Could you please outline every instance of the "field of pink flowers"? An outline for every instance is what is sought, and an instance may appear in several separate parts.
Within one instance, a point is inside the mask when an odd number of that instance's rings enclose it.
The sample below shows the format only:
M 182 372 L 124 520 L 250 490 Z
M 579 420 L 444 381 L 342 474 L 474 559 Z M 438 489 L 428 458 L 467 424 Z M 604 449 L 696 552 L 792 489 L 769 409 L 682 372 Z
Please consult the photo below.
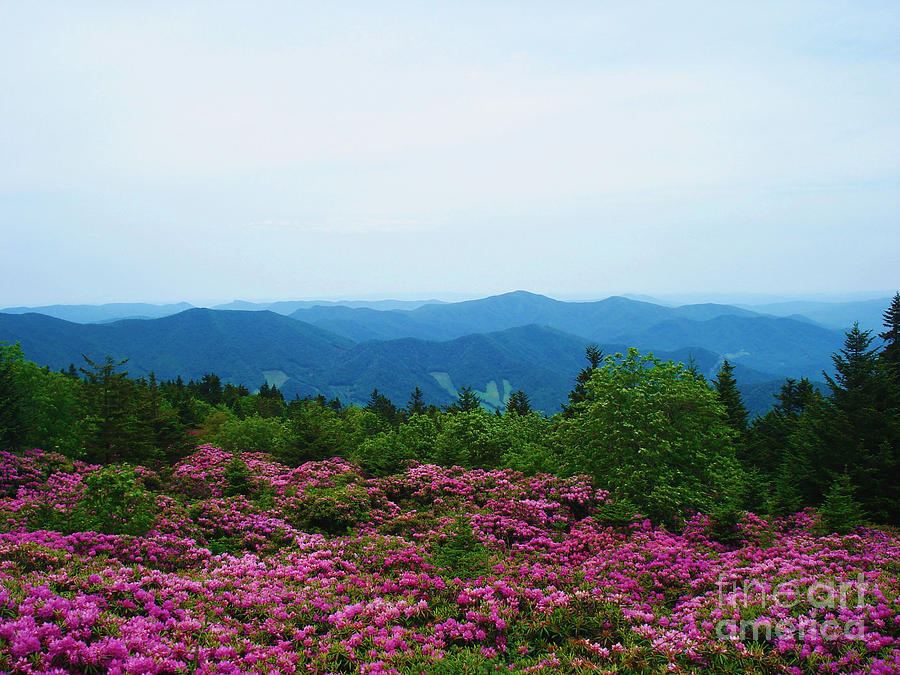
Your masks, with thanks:
M 36 450 L 22 456 L 0 453 L 0 671 L 14 673 L 240 673 L 291 673 L 694 672 L 773 673 L 900 672 L 900 534 L 866 529 L 847 536 L 825 536 L 813 511 L 770 523 L 749 514 L 738 524 L 738 538 L 727 547 L 710 539 L 710 521 L 698 514 L 678 535 L 644 521 L 624 523 L 612 519 L 609 498 L 586 478 L 528 477 L 509 471 L 459 470 L 421 464 L 395 476 L 371 480 L 339 458 L 288 469 L 264 455 L 245 453 L 237 464 L 232 454 L 205 445 L 172 469 L 157 474 L 145 468 L 123 473 L 139 483 L 114 517 L 147 520 L 142 534 L 105 534 L 72 528 L 91 516 L 90 484 L 99 469 Z

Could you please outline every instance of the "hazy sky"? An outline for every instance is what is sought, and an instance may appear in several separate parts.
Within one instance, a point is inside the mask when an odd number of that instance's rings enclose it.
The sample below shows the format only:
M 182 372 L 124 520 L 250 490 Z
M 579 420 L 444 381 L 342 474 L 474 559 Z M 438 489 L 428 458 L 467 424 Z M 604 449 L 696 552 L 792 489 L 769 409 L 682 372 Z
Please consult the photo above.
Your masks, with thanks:
M 427 296 L 443 293 L 481 295 L 521 288 L 557 296 L 710 291 L 798 292 L 897 289 L 900 277 L 900 2 L 885 2 L 433 2 L 43 2 L 0 2 L 0 306 L 81 302 Z

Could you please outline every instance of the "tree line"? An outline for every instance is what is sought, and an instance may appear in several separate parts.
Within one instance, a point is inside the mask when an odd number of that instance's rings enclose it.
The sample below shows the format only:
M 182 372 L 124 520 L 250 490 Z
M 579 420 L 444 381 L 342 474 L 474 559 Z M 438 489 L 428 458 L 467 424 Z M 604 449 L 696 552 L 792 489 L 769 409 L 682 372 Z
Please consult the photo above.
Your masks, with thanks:
M 289 465 L 338 455 L 357 462 L 373 476 L 399 472 L 410 461 L 560 474 L 587 473 L 612 494 L 624 523 L 638 514 L 677 525 L 679 519 L 698 510 L 713 515 L 725 526 L 742 510 L 779 515 L 818 506 L 838 529 L 864 522 L 900 523 L 900 493 L 897 480 L 900 458 L 900 292 L 884 313 L 884 331 L 876 335 L 855 325 L 847 332 L 843 348 L 833 356 L 834 373 L 825 375 L 828 392 L 820 392 L 808 379 L 786 380 L 768 413 L 750 421 L 728 360 L 710 383 L 693 366 L 660 361 L 636 351 L 605 356 L 595 344 L 586 348 L 586 365 L 578 375 L 561 413 L 548 417 L 533 410 L 526 392 L 513 392 L 503 412 L 488 413 L 471 387 L 460 389 L 457 400 L 444 408 L 427 403 L 417 387 L 402 407 L 375 389 L 365 406 L 349 405 L 322 396 L 286 401 L 278 388 L 265 383 L 254 393 L 209 373 L 195 381 L 128 378 L 127 361 L 85 359 L 84 365 L 55 372 L 28 361 L 18 345 L 0 345 L 0 449 L 42 448 L 97 464 L 124 462 L 162 466 L 172 464 L 199 443 L 212 443 L 227 449 L 267 452 Z

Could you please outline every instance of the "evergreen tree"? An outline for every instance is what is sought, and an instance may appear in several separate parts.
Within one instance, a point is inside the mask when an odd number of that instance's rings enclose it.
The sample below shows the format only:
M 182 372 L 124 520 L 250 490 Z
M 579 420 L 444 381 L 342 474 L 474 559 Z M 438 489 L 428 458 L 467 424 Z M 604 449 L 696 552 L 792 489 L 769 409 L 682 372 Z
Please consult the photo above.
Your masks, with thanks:
M 696 360 L 692 352 L 691 354 L 690 352 L 687 367 L 687 371 L 697 379 L 701 381 L 705 381 L 705 379 L 697 364 Z
M 804 475 L 794 476 L 803 494 L 806 504 L 820 504 L 836 478 L 845 471 L 853 484 L 866 488 L 859 496 L 863 508 L 878 522 L 900 522 L 900 483 L 894 478 L 900 471 L 900 411 L 891 393 L 890 377 L 872 344 L 871 331 L 862 331 L 856 323 L 847 333 L 843 348 L 832 356 L 836 372 L 832 376 L 824 374 L 832 393 L 828 400 L 809 411 L 791 440 L 793 452 L 804 455 L 809 471 Z
M 841 473 L 833 482 L 827 493 L 820 511 L 827 533 L 834 532 L 840 534 L 846 534 L 865 521 L 865 514 L 859 503 L 854 497 L 854 488 L 847 473 Z
M 814 401 L 821 401 L 821 396 L 818 391 L 806 377 L 798 381 L 791 378 L 787 378 L 779 393 L 774 395 L 778 403 L 773 410 L 780 416 L 795 418 L 805 412 Z
M 423 393 L 417 385 L 410 396 L 410 397 L 406 410 L 407 417 L 411 417 L 414 415 L 421 415 L 426 413 L 428 409 L 424 401 Z
M 199 383 L 190 382 L 189 389 L 192 395 L 214 406 L 220 404 L 223 399 L 223 391 L 220 378 L 215 373 L 206 373 L 201 379 Z
M 526 415 L 533 411 L 532 410 L 530 400 L 526 393 L 521 390 L 517 390 L 510 395 L 506 405 L 506 412 L 511 414 L 522 415 Z
M 401 417 L 397 408 L 390 400 L 389 398 L 382 394 L 375 388 L 371 394 L 370 399 L 365 409 L 372 412 L 385 422 L 393 426 L 400 423 Z
M 802 416 L 807 410 L 822 402 L 822 396 L 809 380 L 804 378 L 799 381 L 788 378 L 779 393 L 774 394 L 777 403 L 763 416 L 756 419 L 748 429 L 745 438 L 745 443 L 738 447 L 738 455 L 745 469 L 753 469 L 769 479 L 773 478 L 782 472 L 782 464 L 788 451 L 790 439 L 800 425 Z
M 471 412 L 479 409 L 481 405 L 481 400 L 478 394 L 468 386 L 462 388 L 459 392 L 457 401 L 455 405 L 456 409 L 461 412 Z
M 0 449 L 16 449 L 23 445 L 26 433 L 25 424 L 23 392 L 18 385 L 15 370 L 15 363 L 24 359 L 21 349 L 18 344 L 10 345 L 0 344 Z
M 470 386 L 466 386 L 458 391 L 458 397 L 456 401 L 443 407 L 444 411 L 450 413 L 469 412 L 481 409 L 481 398 Z
M 260 388 L 255 398 L 254 405 L 254 412 L 261 417 L 280 417 L 284 415 L 286 406 L 282 392 L 274 385 L 269 385 L 266 381 Z
M 898 368 L 900 368 L 900 292 L 895 294 L 890 306 L 883 314 L 885 331 L 878 335 L 884 341 L 884 345 L 879 357 L 892 368 L 895 375 Z
M 574 388 L 568 395 L 569 405 L 563 405 L 563 416 L 570 417 L 574 415 L 578 405 L 586 400 L 588 396 L 587 384 L 590 380 L 593 373 L 599 366 L 603 358 L 602 350 L 596 345 L 592 344 L 585 347 L 585 355 L 588 361 L 588 366 L 582 369 L 576 377 L 576 383 Z
M 229 408 L 239 413 L 242 400 L 249 395 L 248 389 L 242 385 L 235 385 L 228 383 L 224 385 L 221 400 Z
M 861 331 L 857 321 L 846 335 L 844 345 L 840 352 L 832 355 L 835 371 L 834 377 L 823 373 L 832 392 L 832 398 L 837 405 L 856 406 L 869 402 L 873 396 L 877 396 L 877 376 L 879 368 L 876 348 L 872 347 L 873 338 L 869 330 Z
M 715 380 L 714 384 L 719 400 L 725 408 L 729 426 L 741 435 L 746 431 L 748 414 L 744 405 L 733 374 L 734 367 L 725 358 Z
M 152 436 L 152 443 L 154 447 L 162 451 L 169 457 L 175 457 L 188 447 L 188 437 L 186 428 L 180 422 L 177 413 L 165 397 L 157 384 L 155 373 L 151 372 L 146 390 L 142 392 L 144 397 L 143 406 L 143 412 L 147 425 Z
M 137 400 L 137 389 L 134 383 L 127 378 L 127 371 L 118 371 L 128 360 L 115 361 L 111 356 L 107 356 L 104 363 L 99 364 L 82 355 L 88 367 L 79 369 L 87 378 L 86 392 L 88 415 L 85 421 L 87 425 L 87 460 L 105 464 L 115 460 L 143 461 L 153 454 L 152 437 L 147 432 L 146 423 L 138 413 Z

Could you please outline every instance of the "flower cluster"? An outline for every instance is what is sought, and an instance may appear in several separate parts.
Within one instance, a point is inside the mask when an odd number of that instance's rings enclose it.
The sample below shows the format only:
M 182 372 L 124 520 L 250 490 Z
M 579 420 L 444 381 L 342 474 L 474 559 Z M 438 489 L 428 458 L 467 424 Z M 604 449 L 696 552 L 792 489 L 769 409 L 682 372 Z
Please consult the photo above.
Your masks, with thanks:
M 729 547 L 714 541 L 712 520 L 698 513 L 676 534 L 646 521 L 613 527 L 594 517 L 611 498 L 583 477 L 524 476 L 520 473 L 415 465 L 398 475 L 370 480 L 340 458 L 289 469 L 261 454 L 241 453 L 252 482 L 245 495 L 230 492 L 227 469 L 235 454 L 204 445 L 175 467 L 170 478 L 137 472 L 144 489 L 154 489 L 155 519 L 147 533 L 139 536 L 88 531 L 66 534 L 42 528 L 35 515 L 51 507 L 64 515 L 82 502 L 84 477 L 98 469 L 35 451 L 19 456 L 4 454 L 0 463 L 0 507 L 6 532 L 0 534 L 0 672 L 222 673 L 621 672 L 900 672 L 900 535 L 892 531 L 862 529 L 847 536 L 820 536 L 820 523 L 813 511 L 770 522 L 747 513 L 737 525 L 738 542 Z

